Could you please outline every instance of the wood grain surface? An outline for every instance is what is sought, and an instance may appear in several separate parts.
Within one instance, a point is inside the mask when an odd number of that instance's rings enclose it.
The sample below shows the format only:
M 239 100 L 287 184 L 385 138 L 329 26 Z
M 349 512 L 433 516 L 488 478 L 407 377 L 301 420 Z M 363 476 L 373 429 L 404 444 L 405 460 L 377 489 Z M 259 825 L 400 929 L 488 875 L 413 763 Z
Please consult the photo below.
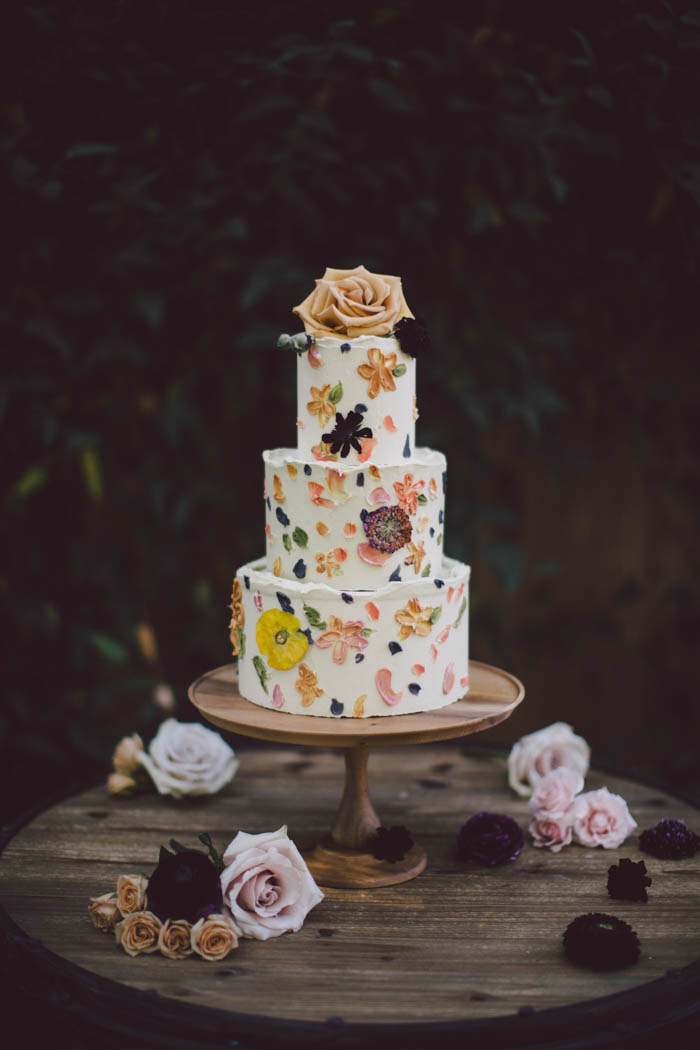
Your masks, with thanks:
M 11 840 L 0 859 L 0 901 L 17 926 L 60 957 L 129 989 L 152 990 L 170 1000 L 266 1018 L 382 1024 L 457 1021 L 528 1014 L 632 990 L 696 961 L 700 928 L 700 858 L 672 862 L 641 855 L 633 835 L 622 848 L 608 851 L 572 846 L 557 854 L 527 846 L 516 862 L 492 869 L 464 867 L 455 857 L 454 838 L 460 824 L 479 809 L 505 812 L 527 824 L 526 804 L 507 789 L 504 759 L 452 744 L 375 751 L 370 761 L 373 800 L 384 825 L 406 824 L 429 857 L 425 873 L 407 884 L 372 890 L 329 889 L 300 932 L 266 942 L 247 940 L 220 965 L 192 959 L 177 963 L 154 955 L 130 959 L 112 938 L 93 929 L 86 911 L 88 897 L 112 889 L 120 873 L 153 871 L 160 846 L 172 837 L 196 847 L 198 832 L 208 830 L 221 850 L 239 828 L 255 833 L 286 825 L 300 848 L 308 849 L 329 829 L 344 778 L 343 755 L 332 751 L 278 747 L 244 750 L 236 781 L 219 797 L 181 802 L 152 795 L 117 802 L 100 787 L 70 798 L 39 815 Z M 630 922 L 638 933 L 643 951 L 638 965 L 602 976 L 570 965 L 562 956 L 561 935 L 572 918 L 589 911 L 606 911 Z M 700 831 L 697 809 L 635 781 L 591 771 L 586 788 L 606 785 L 626 798 L 641 830 L 662 816 L 681 817 Z M 622 857 L 643 857 L 653 879 L 648 904 L 609 900 L 606 890 L 607 867 Z

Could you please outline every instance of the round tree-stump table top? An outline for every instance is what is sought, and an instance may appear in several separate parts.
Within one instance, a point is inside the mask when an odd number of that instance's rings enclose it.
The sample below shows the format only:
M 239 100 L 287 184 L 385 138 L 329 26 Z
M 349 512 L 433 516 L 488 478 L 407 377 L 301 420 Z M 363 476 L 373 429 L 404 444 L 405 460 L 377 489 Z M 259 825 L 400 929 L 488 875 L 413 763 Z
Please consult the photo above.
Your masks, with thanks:
M 389 749 L 371 756 L 372 793 L 386 824 L 406 824 L 428 855 L 428 867 L 422 876 L 403 885 L 367 890 L 329 889 L 298 933 L 267 941 L 246 940 L 220 964 L 192 958 L 177 963 L 155 955 L 129 958 L 111 936 L 94 930 L 87 914 L 88 898 L 112 889 L 121 873 L 153 871 L 160 847 L 173 837 L 193 848 L 205 829 L 222 851 L 238 829 L 260 833 L 288 824 L 291 837 L 304 850 L 329 827 L 343 775 L 343 755 L 337 751 L 279 746 L 242 750 L 236 780 L 219 796 L 180 801 L 151 794 L 116 801 L 100 786 L 48 808 L 11 837 L 0 859 L 0 898 L 5 911 L 0 927 L 4 987 L 14 982 L 36 1000 L 36 1017 L 59 1005 L 100 1035 L 100 1046 L 142 1046 L 134 1037 L 173 1048 L 222 1046 L 299 1048 L 354 1047 L 552 1047 L 576 1037 L 576 1047 L 609 1045 L 606 1040 L 699 1016 L 700 858 L 666 861 L 640 854 L 635 834 L 618 850 L 569 846 L 557 854 L 526 845 L 517 861 L 493 868 L 467 867 L 455 857 L 455 833 L 464 820 L 479 809 L 508 813 L 527 826 L 527 804 L 507 788 L 504 758 L 452 744 Z M 640 935 L 641 959 L 634 966 L 602 975 L 569 964 L 562 954 L 562 933 L 576 915 L 604 911 L 628 921 Z M 681 817 L 698 831 L 698 810 L 664 792 L 627 778 L 590 771 L 585 788 L 606 787 L 625 796 L 641 830 L 663 816 Z M 625 857 L 644 861 L 653 880 L 647 904 L 610 900 L 606 890 L 607 867 Z
M 325 717 L 293 714 L 262 707 L 243 698 L 238 691 L 238 673 L 235 665 L 226 665 L 204 674 L 189 687 L 189 698 L 207 720 L 222 729 L 258 739 L 310 746 L 344 748 L 365 744 L 375 748 L 444 740 L 480 732 L 508 718 L 524 697 L 524 688 L 519 680 L 507 672 L 477 661 L 470 661 L 470 690 L 463 698 L 443 707 L 424 712 L 364 718 Z

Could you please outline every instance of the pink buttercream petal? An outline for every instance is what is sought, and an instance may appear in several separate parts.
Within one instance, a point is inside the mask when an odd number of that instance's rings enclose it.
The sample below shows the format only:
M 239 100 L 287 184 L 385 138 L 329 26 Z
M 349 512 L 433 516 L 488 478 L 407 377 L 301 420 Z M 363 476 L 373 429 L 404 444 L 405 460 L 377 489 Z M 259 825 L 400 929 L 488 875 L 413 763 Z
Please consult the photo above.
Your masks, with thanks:
M 280 708 L 284 705 L 285 699 L 280 687 L 279 684 L 276 684 L 273 689 L 273 693 L 272 702 L 275 707 Z
M 450 662 L 447 667 L 444 674 L 442 689 L 444 695 L 448 695 L 454 685 L 455 680 L 454 667 L 454 663 Z
M 391 557 L 391 553 L 382 552 L 373 547 L 368 542 L 358 543 L 357 551 L 359 556 L 365 563 L 376 566 L 383 566 Z
M 367 502 L 372 505 L 383 504 L 389 504 L 391 501 L 391 497 L 384 487 L 378 486 L 369 493 L 367 497 Z
M 380 695 L 387 705 L 393 706 L 400 700 L 403 694 L 402 692 L 395 692 L 392 688 L 391 681 L 392 673 L 389 669 L 383 668 L 376 673 L 375 682 Z

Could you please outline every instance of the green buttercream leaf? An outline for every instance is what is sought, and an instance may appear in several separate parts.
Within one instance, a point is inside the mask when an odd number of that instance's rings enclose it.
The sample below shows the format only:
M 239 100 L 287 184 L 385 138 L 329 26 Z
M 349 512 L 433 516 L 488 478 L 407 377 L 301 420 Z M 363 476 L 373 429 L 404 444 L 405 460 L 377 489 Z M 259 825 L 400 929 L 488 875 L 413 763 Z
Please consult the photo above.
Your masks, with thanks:
M 306 548 L 308 544 L 308 534 L 301 528 L 296 526 L 292 534 L 292 538 L 297 545 L 302 548 Z
M 466 598 L 463 598 L 457 617 L 453 623 L 453 627 L 456 628 L 460 625 L 461 622 L 467 607 L 467 602 Z
M 398 378 L 404 375 L 407 369 L 405 364 L 399 364 L 394 368 L 392 373 L 394 377 Z
M 342 383 L 340 380 L 333 388 L 330 392 L 329 397 L 330 402 L 334 404 L 338 404 L 343 396 L 343 388 Z
M 417 500 L 418 498 L 418 503 L 423 505 L 427 504 L 428 500 L 424 493 L 422 493 L 418 495 Z
M 442 610 L 442 605 L 435 607 L 429 619 L 430 624 L 435 624 L 441 616 Z
M 360 635 L 363 637 L 370 637 L 373 632 L 373 629 L 368 628 L 364 628 L 360 631 Z
M 430 562 L 428 562 L 422 572 L 420 576 L 424 578 L 430 576 L 431 566 Z
M 292 542 L 288 533 L 284 533 L 282 537 L 284 547 L 287 552 L 291 552 L 292 548 Z
M 311 626 L 324 631 L 327 627 L 327 623 L 321 620 L 318 611 L 306 604 L 304 604 L 303 608 L 308 621 Z
M 268 671 L 259 655 L 255 655 L 253 658 L 253 663 L 261 685 L 265 693 L 268 694 L 267 682 L 268 676 Z
M 245 658 L 245 633 L 242 628 L 237 628 L 238 639 L 239 645 L 239 659 Z

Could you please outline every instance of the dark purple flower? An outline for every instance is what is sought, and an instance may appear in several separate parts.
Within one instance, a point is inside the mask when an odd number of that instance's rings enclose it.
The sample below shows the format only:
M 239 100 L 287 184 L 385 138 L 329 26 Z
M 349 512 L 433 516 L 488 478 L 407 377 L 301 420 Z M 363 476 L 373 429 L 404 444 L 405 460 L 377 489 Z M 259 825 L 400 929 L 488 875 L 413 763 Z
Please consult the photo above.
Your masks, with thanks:
M 402 318 L 395 327 L 393 334 L 398 340 L 403 352 L 415 358 L 419 356 L 428 356 L 432 349 L 432 345 L 428 329 L 422 318 Z
M 376 829 L 376 834 L 368 840 L 367 847 L 375 858 L 379 860 L 385 860 L 391 863 L 395 863 L 403 859 L 413 846 L 414 842 L 407 828 L 403 826 L 393 826 L 389 828 L 381 826 Z
M 524 832 L 518 823 L 512 818 L 506 815 L 484 812 L 480 812 L 471 817 L 460 829 L 457 836 L 457 851 L 459 859 L 481 865 L 492 866 L 499 865 L 516 859 L 523 847 L 525 840 Z
M 616 969 L 633 964 L 638 960 L 640 952 L 639 940 L 631 926 L 618 918 L 604 913 L 589 913 L 578 917 L 569 924 L 563 936 L 564 951 L 567 958 L 575 964 L 599 971 Z
M 647 874 L 646 866 L 643 861 L 634 863 L 631 859 L 622 858 L 618 865 L 612 865 L 608 870 L 607 890 L 610 898 L 647 902 L 648 896 L 646 887 L 651 886 L 652 880 Z
M 183 850 L 173 854 L 161 847 L 158 864 L 148 881 L 147 894 L 148 908 L 162 920 L 171 919 L 184 919 L 194 924 L 199 918 L 221 911 L 222 898 L 219 874 L 213 862 L 204 854 L 195 850 Z
M 399 506 L 391 506 L 378 508 L 365 514 L 363 518 L 363 527 L 371 546 L 380 551 L 389 554 L 398 550 L 411 540 L 412 532 L 412 526 L 409 518 L 405 511 Z
M 686 826 L 685 822 L 681 819 L 662 818 L 653 827 L 642 832 L 639 839 L 640 848 L 645 852 L 664 859 L 677 859 L 694 857 L 700 845 L 700 838 Z
M 345 417 L 340 412 L 336 412 L 334 431 L 322 435 L 322 441 L 330 445 L 330 452 L 334 454 L 338 453 L 344 458 L 348 456 L 352 447 L 358 453 L 362 453 L 361 439 L 373 437 L 371 428 L 363 426 L 363 414 L 350 410 Z

